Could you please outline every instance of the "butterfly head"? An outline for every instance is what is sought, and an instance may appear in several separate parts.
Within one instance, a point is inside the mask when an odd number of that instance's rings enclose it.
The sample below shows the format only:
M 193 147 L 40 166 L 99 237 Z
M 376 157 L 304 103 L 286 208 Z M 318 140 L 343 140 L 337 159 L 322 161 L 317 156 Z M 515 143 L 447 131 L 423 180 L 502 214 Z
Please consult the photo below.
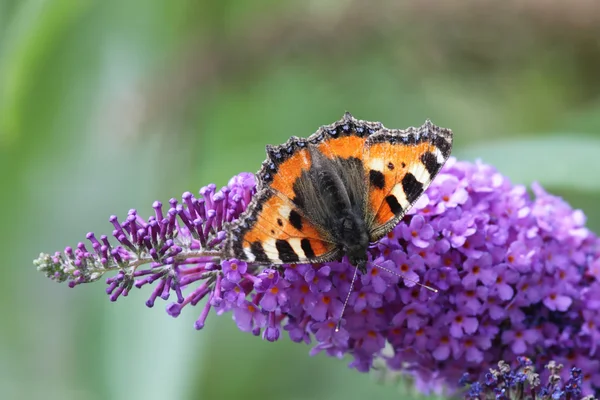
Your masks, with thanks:
M 356 216 L 351 213 L 340 220 L 340 243 L 342 244 L 344 252 L 348 257 L 351 264 L 357 268 L 362 274 L 366 273 L 367 253 L 369 245 L 369 238 L 365 224 L 364 219 Z

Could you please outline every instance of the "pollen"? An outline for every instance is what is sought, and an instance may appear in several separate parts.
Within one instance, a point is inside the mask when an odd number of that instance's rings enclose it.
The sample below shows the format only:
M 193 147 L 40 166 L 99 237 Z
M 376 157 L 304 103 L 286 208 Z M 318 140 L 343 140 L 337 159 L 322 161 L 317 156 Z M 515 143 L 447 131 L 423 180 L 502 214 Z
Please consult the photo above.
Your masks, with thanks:
M 336 327 L 336 323 L 332 322 L 334 321 L 330 321 L 327 323 L 327 327 L 330 328 L 334 328 Z
M 271 293 L 276 295 L 277 293 L 278 295 L 279 289 L 279 288 L 275 286 L 271 288 L 270 291 Z
M 379 274 L 379 270 L 376 268 L 372 268 L 371 272 L 371 276 L 372 275 L 374 276 Z
M 230 269 L 234 271 L 235 271 L 239 268 L 238 267 L 237 263 L 231 263 L 230 265 Z
M 450 199 L 451 198 L 447 195 L 444 195 L 442 198 L 444 202 L 448 202 Z
M 322 301 L 325 304 L 329 304 L 331 302 L 331 298 L 328 296 L 323 296 Z
M 310 290 L 308 285 L 304 284 L 303 284 L 300 289 L 303 294 L 308 294 Z
M 409 271 L 409 266 L 406 264 L 402 264 L 400 268 L 400 269 L 402 272 L 406 272 Z
M 253 306 L 255 305 L 249 304 L 247 307 L 248 311 L 252 313 L 254 313 L 256 310 L 257 309 Z
M 371 330 L 369 331 L 368 331 L 367 335 L 371 338 L 375 338 L 377 337 L 377 333 L 375 331 Z
M 515 259 L 516 258 L 512 255 L 509 255 L 507 258 L 508 262 L 510 263 L 514 263 Z

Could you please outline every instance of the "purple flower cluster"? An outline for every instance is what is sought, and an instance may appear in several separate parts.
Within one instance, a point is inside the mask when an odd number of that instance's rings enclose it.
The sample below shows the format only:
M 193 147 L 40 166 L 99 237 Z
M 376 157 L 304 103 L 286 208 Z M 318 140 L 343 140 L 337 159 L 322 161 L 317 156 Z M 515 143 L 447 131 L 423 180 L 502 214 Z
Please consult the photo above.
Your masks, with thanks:
M 595 400 L 594 395 L 582 396 L 582 383 L 583 379 L 582 370 L 577 367 L 573 367 L 568 371 L 569 375 L 567 381 L 562 378 L 563 365 L 552 360 L 545 365 L 545 371 L 542 371 L 541 375 L 537 372 L 532 360 L 523 356 L 519 356 L 515 367 L 511 368 L 510 364 L 503 361 L 498 362 L 498 369 L 491 368 L 485 375 L 482 381 L 472 382 L 468 373 L 463 374 L 458 385 L 468 387 L 464 395 L 465 400 L 478 400 L 482 399 L 499 400 L 523 400 L 528 399 L 551 400 Z
M 264 267 L 222 257 L 220 251 L 228 222 L 238 217 L 250 202 L 255 186 L 253 174 L 239 174 L 218 192 L 214 185 L 201 188 L 199 198 L 185 192 L 181 203 L 173 198 L 167 211 L 157 201 L 154 215 L 144 221 L 133 209 L 121 224 L 113 217 L 115 247 L 106 238 L 87 234 L 93 250 L 89 251 L 83 243 L 54 255 L 42 254 L 35 262 L 49 277 L 75 285 L 98 279 L 106 272 L 117 271 L 117 275 L 107 280 L 111 301 L 127 293 L 134 286 L 155 285 L 147 304 L 151 308 L 157 298 L 168 299 L 173 291 L 177 300 L 166 307 L 169 314 L 176 317 L 186 305 L 206 300 L 195 327 L 201 329 L 211 308 L 220 314 L 231 311 L 237 327 L 271 341 L 279 339 L 283 328 L 294 342 L 315 343 L 312 351 L 340 357 L 347 353 L 354 357 L 350 365 L 360 371 L 369 371 L 375 358 L 383 358 L 389 369 L 411 374 L 421 391 L 455 386 L 465 370 L 478 379 L 500 359 L 512 363 L 522 355 L 534 356 L 533 363 L 539 369 L 551 359 L 564 364 L 563 379 L 568 379 L 571 366 L 581 367 L 581 385 L 584 395 L 600 388 L 600 240 L 585 227 L 585 215 L 534 184 L 532 200 L 523 186 L 515 186 L 489 165 L 456 161 L 453 157 L 402 222 L 370 249 L 367 272 L 350 285 L 355 269 L 346 259 L 322 264 Z M 342 316 L 342 302 L 350 292 L 349 303 Z M 437 288 L 438 293 L 431 292 L 416 282 Z

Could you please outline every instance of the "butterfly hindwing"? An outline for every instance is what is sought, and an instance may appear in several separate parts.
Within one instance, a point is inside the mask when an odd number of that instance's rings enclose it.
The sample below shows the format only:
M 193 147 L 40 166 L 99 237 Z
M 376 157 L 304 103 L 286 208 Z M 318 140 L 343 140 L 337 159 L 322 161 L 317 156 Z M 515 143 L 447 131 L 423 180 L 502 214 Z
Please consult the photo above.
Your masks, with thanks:
M 428 121 L 420 127 L 401 130 L 382 129 L 367 140 L 364 159 L 369 186 L 367 193 L 368 199 L 367 221 L 370 232 L 370 241 L 375 242 L 396 226 L 413 204 L 427 188 L 449 157 L 452 145 L 452 134 L 450 130 L 438 127 Z

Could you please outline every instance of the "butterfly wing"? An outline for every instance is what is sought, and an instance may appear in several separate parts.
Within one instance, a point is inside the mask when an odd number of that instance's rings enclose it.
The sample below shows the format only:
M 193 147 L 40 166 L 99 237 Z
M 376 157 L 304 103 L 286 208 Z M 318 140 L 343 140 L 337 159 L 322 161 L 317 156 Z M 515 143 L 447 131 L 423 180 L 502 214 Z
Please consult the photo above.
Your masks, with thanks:
M 452 130 L 435 126 L 430 121 L 426 121 L 421 127 L 402 130 L 383 129 L 368 138 L 366 143 L 364 161 L 368 185 L 366 219 L 370 234 L 370 241 L 375 242 L 394 228 L 425 190 L 440 170 L 450 155 L 452 144 Z
M 228 255 L 245 261 L 268 264 L 305 263 L 328 261 L 339 257 L 337 248 L 319 228 L 310 222 L 292 202 L 287 198 L 267 187 L 259 191 L 245 213 L 229 227 L 225 250 Z
M 267 146 L 268 157 L 257 175 L 257 191 L 251 203 L 239 219 L 230 225 L 225 245 L 225 251 L 228 256 L 251 262 L 268 264 L 307 263 L 329 260 L 339 257 L 338 250 L 325 231 L 311 221 L 294 201 L 295 193 L 293 189 L 294 183 L 304 171 L 310 168 L 311 160 L 307 141 L 293 137 L 281 146 Z

